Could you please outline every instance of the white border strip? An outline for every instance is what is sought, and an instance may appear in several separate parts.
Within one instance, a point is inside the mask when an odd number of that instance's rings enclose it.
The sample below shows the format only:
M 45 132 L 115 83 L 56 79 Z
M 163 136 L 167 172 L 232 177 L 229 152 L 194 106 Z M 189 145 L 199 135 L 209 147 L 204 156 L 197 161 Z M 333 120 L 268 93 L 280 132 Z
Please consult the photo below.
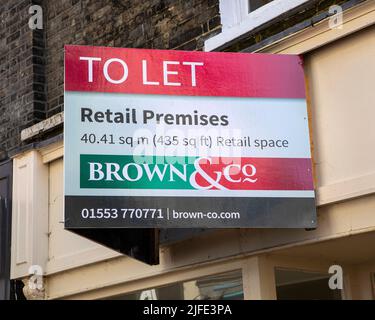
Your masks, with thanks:
M 285 198 L 314 198 L 316 193 L 312 190 L 291 190 L 293 191 L 283 190 L 279 191 L 271 190 L 218 190 L 169 190 L 165 189 L 161 190 L 151 189 L 81 189 L 79 193 L 73 194 L 67 194 L 67 196 L 124 196 L 122 197 L 131 196 L 138 196 L 177 197 L 239 197 L 250 198 L 254 197 Z

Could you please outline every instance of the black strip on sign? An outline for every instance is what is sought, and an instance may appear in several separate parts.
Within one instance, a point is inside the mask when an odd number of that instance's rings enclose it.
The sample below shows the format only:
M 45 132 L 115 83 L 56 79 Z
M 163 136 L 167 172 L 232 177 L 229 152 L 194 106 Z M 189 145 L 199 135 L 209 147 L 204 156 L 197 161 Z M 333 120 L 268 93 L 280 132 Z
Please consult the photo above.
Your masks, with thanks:
M 65 196 L 65 228 L 69 229 L 80 228 L 234 228 L 315 228 L 317 224 L 315 202 L 315 198 L 276 198 L 264 197 L 252 198 L 230 197 L 220 198 L 212 197 L 139 197 L 103 196 Z

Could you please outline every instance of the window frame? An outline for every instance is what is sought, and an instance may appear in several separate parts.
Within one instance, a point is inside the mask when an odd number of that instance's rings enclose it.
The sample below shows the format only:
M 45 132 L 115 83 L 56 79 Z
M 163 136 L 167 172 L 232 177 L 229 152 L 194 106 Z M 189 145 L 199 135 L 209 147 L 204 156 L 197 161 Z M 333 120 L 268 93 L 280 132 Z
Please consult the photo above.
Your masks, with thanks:
M 117 299 L 122 300 L 121 297 L 131 295 L 141 294 L 146 291 L 153 291 L 162 288 L 179 284 L 184 284 L 188 282 L 205 280 L 206 278 L 214 276 L 226 275 L 232 273 L 238 273 L 241 277 L 241 283 L 244 296 L 244 292 L 243 265 L 233 269 L 229 269 L 222 272 L 217 272 L 213 271 L 205 272 L 199 275 L 199 274 L 189 278 L 179 277 L 176 279 L 172 279 L 168 281 L 161 285 L 155 286 L 143 287 L 143 288 L 128 292 L 126 292 L 114 295 L 110 295 L 96 299 L 99 300 L 106 300 Z M 181 300 L 187 300 L 186 298 Z M 139 300 L 144 300 L 142 299 L 136 299 Z M 160 299 L 155 299 L 158 300 Z M 197 299 L 200 300 L 202 299 Z M 246 299 L 241 299 L 244 300 Z
M 282 14 L 291 10 L 309 1 L 310 0 L 274 0 L 264 5 L 253 11 L 249 12 L 249 0 L 219 0 L 222 28 L 222 32 L 210 38 L 205 41 L 205 51 L 212 51 L 221 47 L 246 33 L 251 31 L 260 26 L 276 18 Z
M 84 291 L 82 296 L 78 296 L 78 299 L 91 299 L 95 300 L 112 299 L 120 296 L 137 293 L 138 292 L 168 286 L 180 282 L 187 282 L 215 275 L 238 271 L 241 273 L 244 298 L 245 301 L 250 287 L 244 283 L 248 280 L 244 275 L 248 272 L 245 258 L 242 260 L 237 260 L 222 261 L 218 263 L 202 265 L 197 268 L 182 270 L 177 270 L 172 273 L 156 273 L 151 277 L 139 278 L 130 286 L 125 283 L 117 283 L 114 287 L 108 288 L 105 290 L 98 290 L 97 292 L 93 292 L 87 297 Z

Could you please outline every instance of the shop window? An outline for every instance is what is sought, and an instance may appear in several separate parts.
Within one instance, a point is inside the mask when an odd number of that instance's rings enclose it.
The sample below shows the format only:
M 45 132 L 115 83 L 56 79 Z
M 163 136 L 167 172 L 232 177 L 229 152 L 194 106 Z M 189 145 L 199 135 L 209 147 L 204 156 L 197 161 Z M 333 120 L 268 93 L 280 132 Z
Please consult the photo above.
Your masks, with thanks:
M 242 274 L 240 270 L 221 274 L 211 275 L 196 279 L 187 281 L 179 282 L 160 287 L 147 289 L 132 293 L 109 298 L 115 300 L 243 300 L 244 296 L 243 295 Z
M 341 290 L 333 290 L 329 288 L 328 283 L 330 274 L 309 272 L 305 271 L 296 270 L 278 269 L 278 267 L 275 271 L 276 288 L 277 298 L 279 300 L 341 300 Z

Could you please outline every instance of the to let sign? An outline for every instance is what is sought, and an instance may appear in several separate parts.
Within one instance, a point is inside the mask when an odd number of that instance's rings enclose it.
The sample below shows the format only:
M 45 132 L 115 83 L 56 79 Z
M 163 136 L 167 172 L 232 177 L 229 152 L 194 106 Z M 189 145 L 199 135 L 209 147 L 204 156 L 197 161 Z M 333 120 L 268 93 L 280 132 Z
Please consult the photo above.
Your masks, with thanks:
M 300 57 L 288 55 L 189 52 L 76 46 L 65 46 L 65 228 L 136 228 L 155 227 L 159 228 L 228 227 L 268 227 L 312 228 L 316 226 L 316 217 L 303 68 Z

